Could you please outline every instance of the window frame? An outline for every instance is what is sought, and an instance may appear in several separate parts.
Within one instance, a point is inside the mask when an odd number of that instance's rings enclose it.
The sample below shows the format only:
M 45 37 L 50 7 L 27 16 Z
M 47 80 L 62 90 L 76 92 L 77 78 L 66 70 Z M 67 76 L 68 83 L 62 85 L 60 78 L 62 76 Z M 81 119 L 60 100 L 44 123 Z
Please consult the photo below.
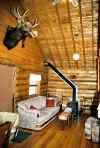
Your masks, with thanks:
M 38 93 L 38 87 L 40 84 L 41 80 L 41 74 L 34 74 L 32 73 L 29 75 L 29 96 L 37 95 Z M 34 82 L 33 80 L 33 85 L 31 81 L 30 83 L 31 80 L 30 80 L 32 77 L 32 74 L 34 78 L 36 76 L 40 76 L 39 80 L 38 78 L 33 79 L 35 80 Z M 33 93 L 31 92 L 30 88 L 32 88 L 32 86 L 34 91 L 35 89 L 35 93 L 33 90 Z M 31 77 L 31 78 L 30 78 L 30 77 Z M 39 85 L 38 85 L 38 84 L 39 84 Z

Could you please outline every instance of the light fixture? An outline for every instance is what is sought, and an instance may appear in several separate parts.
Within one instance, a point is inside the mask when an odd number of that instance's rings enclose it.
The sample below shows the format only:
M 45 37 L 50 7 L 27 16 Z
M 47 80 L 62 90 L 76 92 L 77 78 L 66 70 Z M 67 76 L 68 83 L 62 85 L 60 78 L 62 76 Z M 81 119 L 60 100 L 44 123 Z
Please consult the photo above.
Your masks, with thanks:
M 80 58 L 79 54 L 75 53 L 74 55 L 73 53 L 73 59 L 77 61 L 78 59 L 79 61 L 79 56 Z
M 78 1 L 76 0 L 69 0 L 69 2 L 71 2 L 74 7 L 78 7 Z
M 53 0 L 52 3 L 53 6 L 57 5 L 59 2 L 66 3 L 66 0 Z M 78 0 L 69 0 L 69 2 L 71 2 L 74 7 L 77 7 L 78 5 Z
M 54 6 L 59 3 L 60 0 L 53 0 L 52 5 Z

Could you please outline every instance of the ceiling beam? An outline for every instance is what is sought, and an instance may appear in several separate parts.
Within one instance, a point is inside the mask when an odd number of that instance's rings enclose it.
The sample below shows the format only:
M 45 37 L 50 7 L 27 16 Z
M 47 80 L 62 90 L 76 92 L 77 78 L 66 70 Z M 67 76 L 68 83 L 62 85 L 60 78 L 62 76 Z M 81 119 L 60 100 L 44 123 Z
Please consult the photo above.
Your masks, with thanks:
M 76 49 L 74 37 L 72 25 L 71 15 L 70 14 L 69 1 L 67 1 L 66 4 L 68 12 L 68 14 L 70 25 L 70 29 L 72 38 L 73 48 L 74 53 L 76 53 Z M 74 60 L 75 65 L 73 66 L 77 68 L 77 65 L 75 61 Z
M 47 47 L 46 51 L 47 49 L 49 51 L 49 55 L 47 55 L 46 57 L 47 61 L 50 59 L 51 59 L 54 65 L 56 66 L 55 59 L 54 61 L 53 55 L 50 48 L 48 41 L 47 35 L 46 34 L 44 30 L 43 32 L 43 30 L 40 26 L 42 25 L 39 25 L 39 29 L 43 35 L 44 37 L 43 41 L 44 40 L 45 40 Z M 42 42 L 40 41 L 39 41 L 40 43 Z M 48 56 L 49 56 L 51 57 L 49 58 Z M 39 18 L 39 15 L 38 16 Z M 39 39 L 38 38 L 38 40 L 39 40 Z M 45 49 L 44 48 L 44 50 L 45 50 Z
M 55 44 L 56 49 L 58 54 L 60 65 L 63 69 L 64 67 L 62 62 L 64 60 L 62 59 L 60 54 L 59 51 L 57 44 L 56 39 L 54 36 L 54 33 L 50 22 L 48 18 L 49 18 L 48 13 L 48 11 L 46 7 L 45 8 L 45 12 L 47 17 L 46 18 L 48 26 L 50 29 L 52 36 L 52 38 Z
M 69 2 L 67 1 L 66 7 L 67 5 L 68 15 L 70 24 L 70 28 L 72 37 L 73 47 L 74 52 L 76 52 L 75 42 L 74 37 L 72 26 L 72 22 L 70 12 L 69 6 Z
M 98 44 L 97 51 L 97 55 L 100 59 L 100 4 L 99 2 L 98 15 Z
M 86 55 L 85 50 L 84 37 L 83 30 L 82 17 L 81 4 L 81 0 L 79 2 L 79 6 L 80 16 L 80 20 L 81 28 L 82 40 L 83 51 L 83 55 L 84 65 L 84 70 L 86 70 Z
M 68 52 L 65 40 L 62 27 L 60 20 L 60 17 L 57 5 L 55 8 L 56 8 L 57 15 L 59 24 L 60 30 L 63 40 L 64 47 L 66 56 L 68 60 L 68 67 L 71 68 L 71 66 Z
M 47 32 L 46 34 L 44 30 L 43 32 L 43 26 L 42 28 L 40 24 L 39 26 L 39 29 L 42 34 L 44 38 L 43 41 L 44 39 L 47 46 L 48 46 L 47 51 L 48 49 L 50 58 L 48 58 L 48 55 L 45 55 L 45 59 L 47 60 L 51 59 L 54 65 L 56 66 L 55 60 L 52 53 L 51 48 L 50 48 L 47 36 Z M 35 4 L 33 5 L 34 13 L 38 18 L 39 18 L 40 18 L 39 14 L 35 6 Z M 41 42 L 38 38 L 38 41 L 41 45 Z M 45 54 L 45 51 L 42 53 Z M 39 19 L 39 20 L 40 20 L 41 19 Z M 45 50 L 45 49 L 44 48 L 44 50 Z
M 95 67 L 94 64 L 94 42 L 93 29 L 94 29 L 93 26 L 93 0 L 91 0 L 91 4 L 92 10 L 91 8 L 92 18 L 92 59 L 93 71 Z
M 40 44 L 37 38 L 35 38 L 35 41 L 39 51 L 41 54 L 41 55 L 45 62 L 47 60 L 42 49 L 41 48 Z

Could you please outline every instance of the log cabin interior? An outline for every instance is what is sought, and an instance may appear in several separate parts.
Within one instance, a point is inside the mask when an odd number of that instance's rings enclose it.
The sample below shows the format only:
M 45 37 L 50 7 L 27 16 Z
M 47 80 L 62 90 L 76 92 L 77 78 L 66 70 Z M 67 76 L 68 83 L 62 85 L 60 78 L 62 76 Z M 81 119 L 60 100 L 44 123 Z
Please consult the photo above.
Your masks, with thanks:
M 58 98 L 60 103 L 60 112 L 62 112 L 64 104 L 65 105 L 75 96 L 73 88 L 70 84 L 66 84 L 59 75 L 52 67 L 52 65 L 55 69 L 60 71 L 64 76 L 66 78 L 77 86 L 78 89 L 76 101 L 78 98 L 78 105 L 82 113 L 82 117 L 77 120 L 75 119 L 71 124 L 71 126 L 66 123 L 64 126 L 62 120 L 61 123 L 58 117 L 60 113 L 57 114 L 57 117 L 44 128 L 42 130 L 38 131 L 27 129 L 23 129 L 23 130 L 32 132 L 32 135 L 22 142 L 20 143 L 11 143 L 7 146 L 10 148 L 52 148 L 50 147 L 59 148 L 97 148 L 99 144 L 98 143 L 87 140 L 85 136 L 84 126 L 86 118 L 92 116 L 98 120 L 98 113 L 97 109 L 100 101 L 100 32 L 99 0 L 4 0 L 1 2 L 0 0 L 0 83 L 0 112 L 9 112 L 18 113 L 18 103 L 22 101 L 28 100 L 35 97 L 41 96 Z M 22 23 L 22 26 L 26 21 L 30 22 L 32 28 L 32 24 L 34 31 L 31 30 L 27 37 L 25 37 L 25 41 L 23 43 L 23 39 L 19 41 L 17 45 L 10 49 L 4 44 L 5 37 L 8 26 L 16 27 Z M 25 11 L 26 13 L 21 23 L 18 22 L 18 16 L 16 16 L 17 12 L 20 18 L 24 13 Z M 15 16 L 12 14 L 10 8 L 16 9 Z M 35 82 L 31 84 L 31 78 L 36 78 Z M 65 129 L 62 129 L 63 125 Z M 37 23 L 35 27 L 33 26 Z M 14 37 L 16 36 L 14 33 Z M 45 67 L 45 63 L 47 64 Z

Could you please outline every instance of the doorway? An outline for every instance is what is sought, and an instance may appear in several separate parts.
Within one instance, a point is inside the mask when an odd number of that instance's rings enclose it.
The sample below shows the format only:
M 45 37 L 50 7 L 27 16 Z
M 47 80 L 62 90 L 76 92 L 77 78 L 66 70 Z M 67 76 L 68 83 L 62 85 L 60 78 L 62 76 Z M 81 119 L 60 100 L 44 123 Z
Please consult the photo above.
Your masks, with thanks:
M 14 66 L 9 66 L 0 64 L 0 111 L 5 112 L 12 112 L 13 110 L 13 98 L 12 100 L 13 96 L 13 93 L 15 85 L 13 84 L 15 84 L 14 80 L 15 81 L 14 77 L 15 73 L 15 69 L 16 70 Z

